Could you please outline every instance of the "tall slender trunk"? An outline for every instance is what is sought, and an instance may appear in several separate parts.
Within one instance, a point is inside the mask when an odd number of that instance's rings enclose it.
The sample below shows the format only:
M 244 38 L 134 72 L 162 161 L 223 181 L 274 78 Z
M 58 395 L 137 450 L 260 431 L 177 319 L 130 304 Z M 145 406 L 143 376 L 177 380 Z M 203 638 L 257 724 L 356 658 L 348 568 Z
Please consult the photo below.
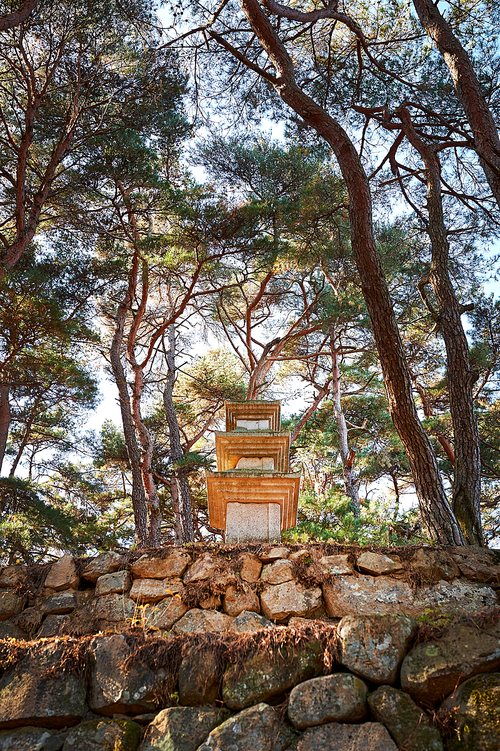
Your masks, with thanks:
M 253 30 L 276 70 L 275 88 L 283 100 L 330 145 L 336 157 L 348 190 L 352 248 L 380 359 L 392 419 L 408 456 L 419 501 L 422 520 L 427 533 L 431 538 L 445 544 L 463 544 L 463 537 L 447 498 L 432 448 L 419 420 L 414 402 L 408 368 L 387 285 L 375 244 L 369 183 L 355 148 L 344 129 L 319 105 L 299 88 L 295 80 L 293 63 L 282 42 L 275 32 L 257 0 L 240 0 L 240 4 Z
M 11 418 L 10 397 L 10 386 L 6 384 L 4 385 L 0 385 L 0 474 L 5 455 Z
M 132 503 L 134 515 L 136 544 L 140 547 L 146 546 L 148 535 L 147 505 L 141 470 L 141 453 L 137 441 L 130 403 L 130 398 L 120 352 L 123 339 L 124 327 L 127 307 L 125 302 L 118 306 L 115 321 L 115 330 L 110 350 L 110 358 L 113 374 L 119 393 L 119 402 L 125 441 L 132 474 Z
M 176 377 L 175 358 L 175 327 L 172 323 L 168 329 L 168 347 L 166 351 L 166 361 L 168 369 L 166 382 L 163 394 L 165 417 L 169 431 L 170 449 L 170 455 L 173 462 L 177 462 L 183 458 L 184 454 L 181 443 L 180 432 L 173 400 L 173 391 Z M 172 496 L 175 516 L 175 500 L 178 504 L 180 517 L 180 524 L 176 525 L 178 530 L 180 527 L 181 542 L 190 542 L 194 540 L 191 493 L 188 478 L 183 470 L 178 468 L 175 471 L 175 489 L 173 488 Z
M 420 155 L 425 165 L 427 188 L 428 228 L 432 254 L 429 278 L 438 305 L 437 322 L 445 344 L 447 359 L 447 378 L 454 437 L 454 461 L 453 510 L 468 544 L 484 545 L 481 522 L 480 502 L 481 484 L 481 473 L 479 435 L 474 407 L 473 388 L 475 377 L 470 365 L 468 345 L 461 319 L 463 309 L 457 299 L 449 273 L 449 246 L 443 211 L 441 184 L 441 167 L 436 153 L 423 142 L 413 127 L 408 110 L 401 108 L 396 114 L 400 117 L 407 138 Z
M 345 494 L 351 499 L 354 516 L 359 518 L 360 514 L 359 493 L 359 486 L 357 480 L 357 475 L 354 465 L 355 455 L 356 451 L 348 446 L 348 432 L 345 418 L 342 407 L 341 396 L 341 378 L 338 358 L 339 350 L 336 344 L 336 337 L 335 326 L 332 325 L 330 331 L 330 348 L 332 363 L 332 391 L 334 411 L 338 429 L 339 445 L 343 471 L 345 490 Z
M 147 546 L 152 547 L 159 547 L 161 540 L 161 512 L 158 494 L 152 471 L 152 462 L 154 446 L 154 439 L 144 423 L 141 412 L 141 402 L 144 385 L 143 371 L 134 361 L 132 365 L 134 372 L 134 383 L 132 391 L 132 418 L 136 432 L 139 437 L 141 449 L 140 465 L 147 506 Z
M 452 28 L 442 16 L 436 4 L 431 0 L 413 0 L 413 4 L 423 27 L 442 55 L 452 77 L 457 95 L 462 105 L 474 136 L 474 143 L 482 167 L 495 199 L 500 207 L 500 139 L 494 118 L 481 91 L 481 87 L 468 54 L 454 33 Z
M 30 435 L 31 429 L 38 407 L 38 401 L 35 401 L 28 419 L 26 423 L 25 428 L 22 439 L 18 448 L 17 453 L 11 466 L 9 473 L 9 477 L 14 477 L 17 467 L 20 461 L 28 441 Z

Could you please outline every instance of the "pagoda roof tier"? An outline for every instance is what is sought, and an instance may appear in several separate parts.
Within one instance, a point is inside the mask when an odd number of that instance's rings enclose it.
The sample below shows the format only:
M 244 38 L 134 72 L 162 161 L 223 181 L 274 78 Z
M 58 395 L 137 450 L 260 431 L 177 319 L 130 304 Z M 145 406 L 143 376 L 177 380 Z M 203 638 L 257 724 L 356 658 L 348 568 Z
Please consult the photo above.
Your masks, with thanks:
M 254 428 L 259 429 L 266 428 L 272 430 L 280 430 L 280 417 L 281 403 L 277 401 L 249 400 L 241 402 L 225 402 L 226 414 L 226 430 L 231 431 L 241 427 L 247 427 L 246 423 L 257 423 Z
M 266 471 L 242 471 L 235 470 L 220 472 L 206 472 L 207 480 L 209 516 L 211 526 L 217 529 L 226 530 L 226 512 L 227 504 L 232 502 L 241 503 L 260 503 L 264 504 L 275 503 L 279 504 L 281 508 L 281 529 L 288 529 L 296 525 L 298 498 L 300 482 L 300 473 L 285 473 Z
M 215 436 L 218 471 L 225 471 L 235 469 L 239 460 L 244 458 L 253 459 L 263 458 L 273 460 L 272 469 L 279 472 L 289 472 L 290 431 L 249 431 L 237 429 L 229 432 L 216 431 Z

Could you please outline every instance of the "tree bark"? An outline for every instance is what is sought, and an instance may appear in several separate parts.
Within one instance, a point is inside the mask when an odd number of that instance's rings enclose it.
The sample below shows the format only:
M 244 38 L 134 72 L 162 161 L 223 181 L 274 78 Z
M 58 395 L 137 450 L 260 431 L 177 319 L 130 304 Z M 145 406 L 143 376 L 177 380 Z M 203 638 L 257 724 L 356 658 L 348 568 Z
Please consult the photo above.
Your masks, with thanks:
M 445 343 L 447 359 L 447 379 L 454 438 L 454 477 L 452 501 L 453 510 L 468 544 L 484 545 L 481 522 L 480 502 L 481 486 L 481 472 L 479 435 L 474 407 L 473 386 L 475 375 L 471 369 L 467 340 L 461 321 L 462 310 L 451 281 L 448 268 L 449 246 L 443 211 L 441 184 L 441 167 L 436 153 L 423 142 L 414 129 L 408 110 L 402 108 L 396 113 L 401 120 L 407 138 L 420 155 L 425 165 L 427 188 L 428 228 L 432 254 L 429 277 L 438 306 L 437 322 Z
M 166 351 L 166 361 L 168 369 L 166 383 L 163 393 L 163 398 L 165 417 L 169 431 L 170 447 L 170 456 L 173 463 L 178 462 L 183 458 L 184 454 L 182 447 L 178 422 L 173 400 L 173 390 L 176 377 L 175 360 L 175 327 L 172 323 L 168 329 L 168 347 Z M 179 468 L 175 469 L 175 491 L 172 487 L 172 496 L 174 512 L 176 516 L 175 502 L 178 501 L 180 524 L 176 524 L 176 530 L 180 529 L 182 543 L 194 541 L 194 536 L 192 512 L 192 503 L 189 482 L 185 473 Z
M 119 401 L 125 442 L 132 475 L 132 504 L 136 529 L 135 534 L 136 544 L 140 547 L 147 546 L 148 530 L 147 505 L 141 470 L 141 453 L 137 441 L 131 408 L 128 387 L 120 353 L 123 338 L 127 304 L 126 300 L 118 306 L 115 321 L 115 330 L 110 350 L 110 358 L 112 370 L 119 394 Z M 127 301 L 130 295 L 130 287 L 127 295 Z
M 335 328 L 333 325 L 330 330 L 330 347 L 332 363 L 332 391 L 334 411 L 338 429 L 340 453 L 341 457 L 345 489 L 345 493 L 351 500 L 354 516 L 360 517 L 359 488 L 356 471 L 354 468 L 355 450 L 349 448 L 348 441 L 348 432 L 345 417 L 342 409 L 340 371 L 338 359 L 339 350 L 336 344 Z
M 18 10 L 11 12 L 0 17 L 0 31 L 4 31 L 15 27 L 19 25 L 27 19 L 36 5 L 37 0 L 25 0 Z
M 482 167 L 495 199 L 500 207 L 500 141 L 497 127 L 492 114 L 482 93 L 481 88 L 469 56 L 455 35 L 451 27 L 441 14 L 436 4 L 430 0 L 413 0 L 414 7 L 424 29 L 442 55 L 451 74 L 457 95 L 462 105 L 474 136 L 474 143 Z
M 352 250 L 361 281 L 363 295 L 367 306 L 381 364 L 391 416 L 408 456 L 414 480 L 424 527 L 431 538 L 445 544 L 463 544 L 463 538 L 446 496 L 432 448 L 419 420 L 413 398 L 409 373 L 384 274 L 376 248 L 373 227 L 371 198 L 368 180 L 355 147 L 342 127 L 319 105 L 299 88 L 295 80 L 293 63 L 283 44 L 273 29 L 257 0 L 240 0 L 241 6 L 253 30 L 276 70 L 276 76 L 273 85 L 282 99 L 330 145 L 336 157 L 348 190 Z
M 10 385 L 0 385 L 0 474 L 5 455 L 11 418 L 10 397 Z

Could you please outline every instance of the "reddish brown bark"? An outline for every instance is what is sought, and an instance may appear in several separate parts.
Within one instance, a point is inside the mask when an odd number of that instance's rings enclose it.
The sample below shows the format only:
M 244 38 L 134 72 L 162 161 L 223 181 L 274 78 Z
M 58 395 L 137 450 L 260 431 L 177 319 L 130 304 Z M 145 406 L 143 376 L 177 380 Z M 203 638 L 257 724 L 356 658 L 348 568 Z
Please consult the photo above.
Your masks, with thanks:
M 446 496 L 431 446 L 418 418 L 413 398 L 409 373 L 386 282 L 376 248 L 373 229 L 371 198 L 368 181 L 355 147 L 342 127 L 320 106 L 299 88 L 295 80 L 293 63 L 284 45 L 272 27 L 257 0 L 240 0 L 241 6 L 253 30 L 277 72 L 273 85 L 283 100 L 330 145 L 336 157 L 348 190 L 350 201 L 351 240 L 354 257 L 360 276 L 363 295 L 368 309 L 383 373 L 391 416 L 409 459 L 420 505 L 422 520 L 428 534 L 442 543 L 463 544 L 463 538 Z
M 500 141 L 496 124 L 483 94 L 469 56 L 454 33 L 452 28 L 442 16 L 436 4 L 430 0 L 413 0 L 413 4 L 422 25 L 441 53 L 452 77 L 457 95 L 462 105 L 474 136 L 474 144 L 484 172 L 496 201 L 500 207 Z

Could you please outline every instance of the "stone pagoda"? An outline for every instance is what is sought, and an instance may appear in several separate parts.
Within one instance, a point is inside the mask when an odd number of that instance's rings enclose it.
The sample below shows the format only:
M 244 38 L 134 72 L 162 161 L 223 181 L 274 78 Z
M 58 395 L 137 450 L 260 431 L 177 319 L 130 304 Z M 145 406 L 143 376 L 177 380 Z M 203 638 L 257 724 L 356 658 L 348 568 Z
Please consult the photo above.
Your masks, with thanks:
M 290 473 L 289 465 L 290 432 L 280 430 L 280 401 L 256 401 L 226 402 L 226 431 L 215 431 L 217 471 L 207 471 L 208 507 L 211 526 L 226 532 L 225 541 L 231 543 L 257 541 L 265 542 L 280 541 L 281 530 L 293 527 L 296 523 L 300 473 Z

